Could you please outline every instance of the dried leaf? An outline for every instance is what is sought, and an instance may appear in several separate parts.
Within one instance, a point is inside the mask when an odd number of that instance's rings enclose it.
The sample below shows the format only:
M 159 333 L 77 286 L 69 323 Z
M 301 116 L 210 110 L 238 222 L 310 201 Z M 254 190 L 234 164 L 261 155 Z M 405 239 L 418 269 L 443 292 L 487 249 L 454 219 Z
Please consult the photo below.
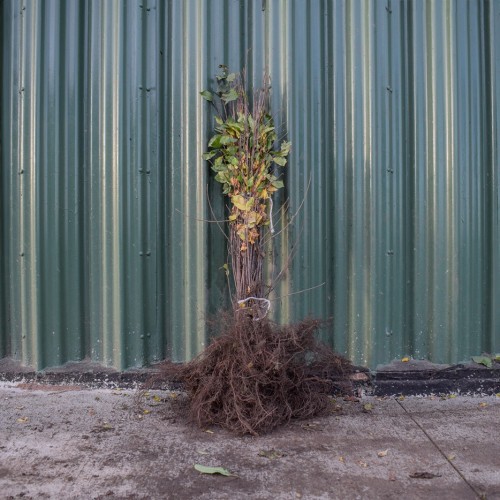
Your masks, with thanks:
M 449 461 L 453 461 L 456 457 L 456 455 L 454 454 L 449 454 L 447 457 L 447 458 Z
M 478 404 L 479 409 L 480 408 L 484 408 L 488 406 L 488 403 L 484 402 L 482 402 Z
M 151 413 L 151 410 L 145 409 L 143 411 L 144 416 L 145 415 L 147 415 Z
M 441 475 L 428 472 L 415 472 L 409 475 L 410 478 L 423 479 L 431 479 L 439 477 L 441 477 Z
M 214 467 L 204 466 L 199 464 L 195 464 L 194 467 L 197 471 L 203 474 L 219 474 L 225 476 L 235 476 L 235 475 L 231 473 L 226 469 L 222 467 Z
M 210 434 L 214 434 L 214 431 L 208 429 L 203 432 L 205 432 Z
M 156 395 L 154 395 L 152 399 L 156 402 L 161 402 L 162 400 L 162 398 L 160 396 Z
M 356 463 L 361 467 L 366 468 L 368 467 L 368 464 L 365 462 L 361 460 Z
M 410 357 L 404 357 L 400 360 L 403 362 L 408 362 L 410 361 Z
M 210 455 L 208 454 L 210 453 L 205 450 L 199 449 L 201 450 L 196 450 L 198 454 L 203 455 Z
M 383 451 L 379 451 L 377 454 L 377 456 L 381 458 L 387 456 L 389 449 L 387 449 Z
M 283 452 L 282 452 L 278 450 L 272 449 L 270 450 L 263 450 L 259 451 L 258 456 L 264 457 L 272 460 L 273 459 L 281 458 L 287 455 Z
M 338 457 L 338 461 L 344 464 L 345 462 L 345 460 L 343 456 L 339 456 L 341 457 Z
M 17 423 L 27 423 L 29 420 L 29 418 L 27 417 L 21 417 L 17 419 Z
M 354 402 L 358 402 L 360 401 L 357 397 L 353 396 L 347 396 L 342 399 L 345 401 Z
M 373 404 L 369 403 L 367 403 L 363 405 L 363 411 L 366 412 L 371 412 L 374 408 Z

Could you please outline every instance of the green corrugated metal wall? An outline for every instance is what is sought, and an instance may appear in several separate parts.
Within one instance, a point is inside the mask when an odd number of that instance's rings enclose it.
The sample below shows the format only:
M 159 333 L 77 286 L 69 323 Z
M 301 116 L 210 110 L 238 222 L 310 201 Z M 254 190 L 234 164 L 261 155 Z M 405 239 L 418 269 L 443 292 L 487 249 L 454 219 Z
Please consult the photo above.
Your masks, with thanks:
M 287 219 L 302 206 L 289 228 L 281 233 L 270 272 L 276 273 L 293 247 L 297 256 L 276 293 L 273 310 L 278 321 L 290 321 L 310 314 L 333 318 L 333 327 L 322 336 L 355 361 L 372 367 L 405 354 L 440 362 L 457 362 L 484 351 L 500 351 L 500 191 L 499 168 L 500 122 L 500 2 L 493 0 L 264 0 L 245 1 L 231 0 L 86 0 L 2 0 L 0 4 L 1 42 L 1 182 L 0 357 L 9 356 L 40 369 L 86 358 L 122 369 L 146 364 L 169 355 L 178 360 L 191 358 L 206 342 L 205 314 L 227 302 L 224 271 L 225 242 L 217 227 L 196 219 L 213 219 L 208 200 L 219 217 L 224 205 L 201 157 L 212 125 L 210 114 L 197 93 L 207 86 L 222 61 L 237 70 L 244 65 L 256 85 L 267 66 L 273 79 L 272 110 L 294 147 L 286 174 Z M 321 287 L 299 294 L 291 294 L 323 283 Z

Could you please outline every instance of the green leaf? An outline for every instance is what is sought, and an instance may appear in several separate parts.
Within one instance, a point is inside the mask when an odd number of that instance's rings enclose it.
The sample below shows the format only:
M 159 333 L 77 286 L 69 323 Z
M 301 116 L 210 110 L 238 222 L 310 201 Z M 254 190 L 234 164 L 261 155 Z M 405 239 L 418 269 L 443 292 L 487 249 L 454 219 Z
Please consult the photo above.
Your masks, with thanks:
M 496 353 L 494 358 L 495 360 L 496 361 L 500 361 L 500 353 Z
M 283 141 L 283 142 L 281 145 L 280 152 L 282 156 L 287 156 L 289 153 L 291 146 L 291 142 L 287 141 Z
M 473 356 L 472 359 L 475 363 L 484 365 L 485 366 L 489 368 L 493 367 L 492 366 L 492 360 L 490 357 L 486 356 Z
M 232 87 L 229 91 L 222 94 L 221 99 L 226 103 L 231 102 L 237 99 L 238 99 L 239 96 L 237 91 L 233 88 Z
M 273 162 L 281 166 L 285 166 L 287 162 L 286 158 L 278 156 L 274 156 L 276 157 L 273 157 Z
M 273 186 L 277 189 L 283 188 L 284 186 L 284 185 L 283 181 L 279 180 L 276 180 L 272 182 L 272 186 Z
M 221 140 L 222 136 L 218 134 L 216 135 L 214 135 L 210 140 L 208 144 L 208 147 L 215 148 L 220 148 L 221 144 Z
M 234 474 L 232 474 L 226 469 L 222 467 L 214 467 L 204 466 L 199 464 L 195 464 L 194 467 L 197 471 L 203 474 L 219 474 L 225 476 L 234 476 Z
M 228 135 L 223 135 L 220 140 L 220 144 L 223 145 L 231 144 L 236 142 L 236 140 L 235 138 Z
M 231 74 L 227 75 L 226 80 L 229 82 L 233 82 L 235 80 L 236 76 L 236 74 L 234 73 L 229 73 Z
M 209 160 L 214 157 L 217 153 L 217 151 L 210 151 L 203 154 L 202 157 L 205 160 Z
M 214 101 L 213 100 L 213 96 L 212 93 L 206 90 L 205 90 L 201 92 L 200 91 L 200 95 L 206 100 L 210 102 Z

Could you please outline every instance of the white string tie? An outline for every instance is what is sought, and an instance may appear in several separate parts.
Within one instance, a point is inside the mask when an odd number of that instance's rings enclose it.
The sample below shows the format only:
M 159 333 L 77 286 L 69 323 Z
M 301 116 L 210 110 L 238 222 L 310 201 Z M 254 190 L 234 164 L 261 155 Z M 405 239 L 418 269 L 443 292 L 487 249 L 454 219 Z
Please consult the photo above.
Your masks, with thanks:
M 240 306 L 250 300 L 259 301 L 264 302 L 265 304 L 266 309 L 264 315 L 260 317 L 256 318 L 252 320 L 257 321 L 261 320 L 266 317 L 270 309 L 271 305 L 270 301 L 268 299 L 264 298 L 255 297 L 251 296 L 244 299 L 238 300 L 237 302 Z

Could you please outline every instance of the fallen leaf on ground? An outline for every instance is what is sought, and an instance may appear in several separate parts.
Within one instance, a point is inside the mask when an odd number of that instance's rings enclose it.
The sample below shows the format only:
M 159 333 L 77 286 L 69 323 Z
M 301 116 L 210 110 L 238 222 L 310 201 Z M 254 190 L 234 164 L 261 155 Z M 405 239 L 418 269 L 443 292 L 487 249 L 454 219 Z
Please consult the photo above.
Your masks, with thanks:
M 278 450 L 272 449 L 270 450 L 263 450 L 259 451 L 258 456 L 264 457 L 272 460 L 273 459 L 281 458 L 287 455 L 283 452 L 282 452 Z
M 20 423 L 26 423 L 30 420 L 29 419 L 28 417 L 21 417 L 17 419 L 17 422 Z
M 404 401 L 405 400 L 405 396 L 402 395 L 398 397 L 397 400 L 402 401 Z
M 448 460 L 451 461 L 455 459 L 456 457 L 456 455 L 454 454 L 449 454 L 447 457 Z
M 387 449 L 383 451 L 379 451 L 377 454 L 377 456 L 381 458 L 387 456 L 389 450 Z
M 357 462 L 358 465 L 364 468 L 367 468 L 368 466 L 369 465 L 365 462 L 360 460 L 360 461 Z
M 151 413 L 151 410 L 145 409 L 143 410 L 143 414 L 144 414 L 146 415 Z
M 479 403 L 478 407 L 480 408 L 484 408 L 488 406 L 488 403 L 484 402 L 480 402 L 482 403 Z
M 200 450 L 196 450 L 198 454 L 203 455 L 209 455 L 209 452 L 205 450 L 199 449 Z
M 301 424 L 301 428 L 305 430 L 312 431 L 320 431 L 323 429 L 320 427 L 315 423 L 303 423 L 305 424 Z
M 404 357 L 400 360 L 403 362 L 409 362 L 410 360 L 410 358 L 408 357 Z
M 441 477 L 441 475 L 428 472 L 415 472 L 410 474 L 409 475 L 410 478 L 423 479 L 431 479 L 439 477 Z
M 486 356 L 472 356 L 472 359 L 475 363 L 484 365 L 485 366 L 489 368 L 493 367 L 492 366 L 492 360 L 490 357 Z
M 341 457 L 338 457 L 339 462 L 344 463 L 345 463 L 345 460 L 343 456 L 339 456 Z
M 354 402 L 358 402 L 360 401 L 357 397 L 353 396 L 347 396 L 342 399 L 345 401 Z
M 214 434 L 214 431 L 208 429 L 203 432 L 205 432 L 210 434 Z
M 160 396 L 156 395 L 154 395 L 152 399 L 156 402 L 161 402 L 162 400 L 162 398 Z
M 369 403 L 365 403 L 367 404 L 364 404 L 363 409 L 364 412 L 371 412 L 374 408 L 373 404 Z
M 98 425 L 94 427 L 91 431 L 93 433 L 97 433 L 109 431 L 114 430 L 114 428 L 111 424 L 107 422 L 104 422 L 100 425 Z
M 219 474 L 225 476 L 235 476 L 235 475 L 231 473 L 226 469 L 222 467 L 214 467 L 204 466 L 199 464 L 195 464 L 194 467 L 197 471 L 203 474 Z

